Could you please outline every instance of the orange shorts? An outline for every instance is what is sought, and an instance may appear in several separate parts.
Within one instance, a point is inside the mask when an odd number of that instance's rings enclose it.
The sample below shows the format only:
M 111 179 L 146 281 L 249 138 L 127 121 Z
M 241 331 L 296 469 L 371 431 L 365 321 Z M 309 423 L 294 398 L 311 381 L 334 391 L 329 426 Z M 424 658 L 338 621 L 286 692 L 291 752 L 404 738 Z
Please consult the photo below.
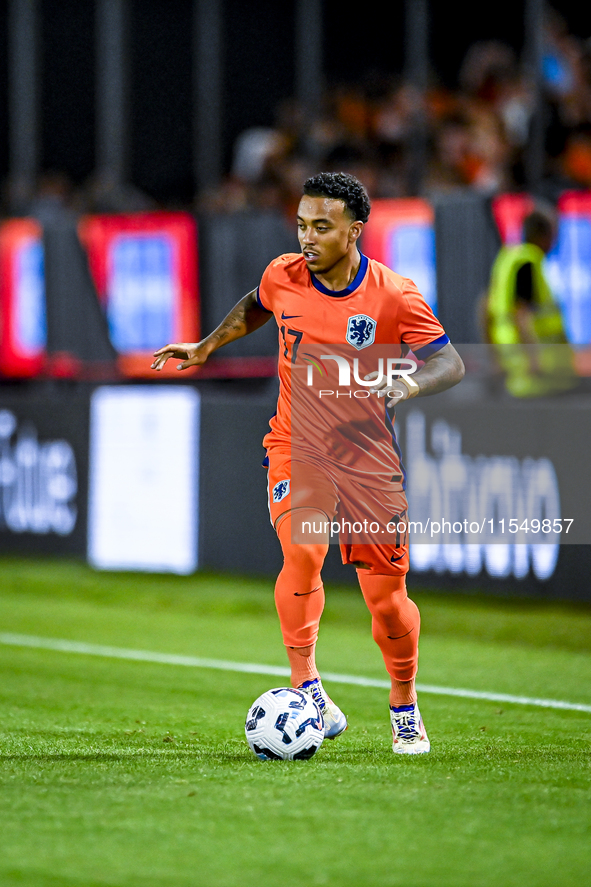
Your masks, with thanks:
M 306 509 L 307 513 L 302 515 L 301 533 L 294 541 L 305 541 L 306 532 L 338 536 L 343 564 L 365 564 L 373 573 L 399 575 L 407 574 L 409 568 L 407 518 L 407 501 L 404 491 L 386 491 L 363 486 L 357 479 L 338 469 L 329 470 L 320 463 L 292 461 L 290 453 L 272 448 L 268 452 L 268 486 L 270 519 L 274 527 L 282 515 L 292 510 L 292 527 L 298 527 L 297 509 Z M 321 520 L 310 522 L 309 510 L 317 511 L 326 518 L 323 527 Z

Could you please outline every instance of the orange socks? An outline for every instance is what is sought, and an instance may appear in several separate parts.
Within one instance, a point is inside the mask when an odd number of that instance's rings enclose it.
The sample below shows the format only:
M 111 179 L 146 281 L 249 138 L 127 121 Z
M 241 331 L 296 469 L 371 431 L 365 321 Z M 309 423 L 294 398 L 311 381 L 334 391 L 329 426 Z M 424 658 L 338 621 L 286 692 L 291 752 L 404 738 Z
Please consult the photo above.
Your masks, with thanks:
M 275 601 L 284 642 L 291 667 L 291 680 L 294 688 L 319 676 L 314 656 L 320 618 L 324 607 L 324 590 L 321 578 L 321 571 L 328 548 L 328 543 L 296 544 L 292 542 L 291 514 L 287 514 L 279 524 L 277 530 L 285 562 L 275 585 Z M 373 636 L 381 651 L 392 682 L 390 705 L 413 704 L 416 700 L 415 679 L 418 663 L 418 644 L 420 621 L 418 608 L 407 596 L 404 576 L 378 574 L 359 568 L 357 573 L 364 598 L 372 616 Z
M 305 682 L 320 677 L 315 661 L 315 643 L 306 647 L 302 647 L 296 648 L 287 646 L 286 649 L 291 669 L 291 685 L 296 688 L 301 686 Z
M 398 705 L 409 704 L 417 701 L 414 681 L 418 665 L 418 642 L 420 627 L 420 615 L 417 607 L 407 596 L 405 576 L 375 574 L 360 568 L 357 573 L 363 596 L 372 615 L 372 628 L 373 636 L 382 653 L 387 670 L 392 680 L 392 690 L 390 696 L 390 705 Z
M 275 588 L 275 602 L 280 621 L 284 643 L 287 647 L 304 648 L 315 644 L 318 633 L 318 627 L 324 606 L 324 590 L 320 574 L 328 548 L 328 542 L 315 544 L 294 544 L 291 540 L 291 514 L 280 522 L 277 531 L 284 557 L 284 565 L 278 577 Z M 305 676 L 300 683 L 311 678 Z

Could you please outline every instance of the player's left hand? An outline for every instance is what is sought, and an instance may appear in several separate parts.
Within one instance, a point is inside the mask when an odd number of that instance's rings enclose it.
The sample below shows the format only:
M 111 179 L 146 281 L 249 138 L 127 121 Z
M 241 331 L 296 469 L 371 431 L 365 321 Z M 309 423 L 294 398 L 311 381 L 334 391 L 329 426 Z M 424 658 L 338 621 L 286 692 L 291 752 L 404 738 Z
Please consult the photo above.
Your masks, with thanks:
M 388 396 L 391 398 L 385 406 L 392 407 L 408 399 L 411 395 L 410 390 L 404 383 L 402 379 L 393 380 L 390 385 L 384 377 L 376 386 L 369 389 L 371 393 L 377 393 L 378 397 L 383 397 Z M 373 378 L 378 378 L 379 372 L 374 372 L 365 376 L 365 381 L 369 381 Z

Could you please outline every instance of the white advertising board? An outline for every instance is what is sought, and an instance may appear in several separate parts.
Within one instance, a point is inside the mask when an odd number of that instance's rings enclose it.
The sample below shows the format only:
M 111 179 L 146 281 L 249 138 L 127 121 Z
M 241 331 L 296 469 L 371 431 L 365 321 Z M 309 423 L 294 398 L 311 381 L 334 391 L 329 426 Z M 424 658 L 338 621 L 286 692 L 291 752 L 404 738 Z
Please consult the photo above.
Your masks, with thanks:
M 186 574 L 193 572 L 198 566 L 198 477 L 199 453 L 199 393 L 191 387 L 166 386 L 107 386 L 99 388 L 93 393 L 91 404 L 88 534 L 88 560 L 97 569 L 132 570 Z

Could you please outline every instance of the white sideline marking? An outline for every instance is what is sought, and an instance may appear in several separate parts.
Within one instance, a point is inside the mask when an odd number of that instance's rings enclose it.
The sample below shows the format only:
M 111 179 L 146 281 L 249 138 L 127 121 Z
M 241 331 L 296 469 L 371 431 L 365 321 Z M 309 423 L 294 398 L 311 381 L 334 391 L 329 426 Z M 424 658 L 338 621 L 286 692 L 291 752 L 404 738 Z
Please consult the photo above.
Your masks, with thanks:
M 290 677 L 290 670 L 286 667 L 203 658 L 130 649 L 10 633 L 0 633 L 0 643 L 5 645 L 25 647 L 109 658 L 243 673 L 262 674 L 283 677 Z M 467 698 L 548 708 L 578 711 L 591 713 L 591 705 L 554 700 L 430 685 L 418 683 L 417 690 L 422 693 Z M 323 679 L 336 683 L 386 689 L 390 689 L 390 681 L 328 672 L 323 672 Z

